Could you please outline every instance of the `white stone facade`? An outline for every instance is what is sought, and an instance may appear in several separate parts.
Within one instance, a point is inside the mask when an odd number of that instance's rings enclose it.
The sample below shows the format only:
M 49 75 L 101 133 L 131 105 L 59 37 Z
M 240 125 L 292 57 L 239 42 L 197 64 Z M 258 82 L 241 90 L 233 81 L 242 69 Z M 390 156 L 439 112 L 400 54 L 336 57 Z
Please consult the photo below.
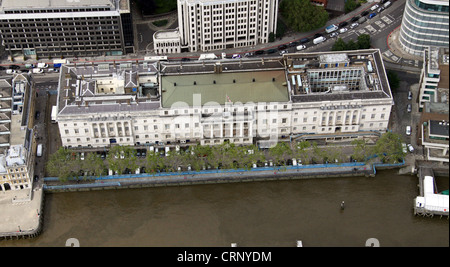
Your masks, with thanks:
M 194 62 L 181 64 L 177 62 L 134 62 L 131 67 L 137 72 L 141 82 L 137 94 L 87 96 L 88 92 L 96 91 L 75 82 L 88 67 L 66 65 L 61 71 L 57 118 L 63 146 L 78 147 L 104 147 L 113 144 L 127 145 L 176 144 L 219 144 L 227 140 L 239 144 L 251 144 L 257 142 L 284 140 L 292 138 L 343 140 L 387 131 L 393 100 L 383 66 L 375 66 L 382 63 L 378 50 L 363 50 L 366 55 L 372 62 L 373 69 L 369 70 L 358 62 L 353 66 L 310 70 L 330 76 L 330 69 L 344 69 L 350 72 L 334 72 L 334 75 L 350 75 L 351 71 L 360 70 L 358 77 L 348 76 L 359 80 L 360 85 L 352 90 L 336 89 L 325 94 L 310 86 L 309 93 L 294 91 L 289 76 L 298 70 L 289 63 L 292 57 L 317 59 L 317 54 L 289 54 L 282 58 L 264 59 L 264 66 L 259 65 L 262 60 L 257 58 L 242 60 L 219 60 L 224 67 L 223 73 L 217 73 L 217 63 Z M 266 68 L 276 69 L 277 78 L 265 77 Z M 181 94 L 186 100 L 185 104 L 178 100 L 173 103 L 167 102 L 170 98 Z M 202 101 L 195 102 L 197 90 L 205 90 L 201 97 Z M 371 84 L 365 84 L 369 77 L 382 77 Z M 161 74 L 156 71 L 156 64 L 160 64 L 165 73 Z M 198 80 L 193 84 L 181 84 L 190 78 Z M 88 75 L 83 73 L 86 85 L 95 84 L 87 79 Z M 286 94 L 277 99 L 276 89 Z M 222 103 L 221 90 L 228 93 Z M 237 81 L 233 80 L 226 84 L 227 77 L 236 77 Z M 239 70 L 239 64 L 246 64 L 245 71 Z M 141 88 L 144 84 L 155 89 L 149 89 Z M 329 76 L 324 76 L 323 81 L 332 80 Z M 253 70 L 248 70 L 252 66 L 258 66 Z M 188 101 L 194 97 L 194 104 Z M 249 82 L 240 82 L 247 78 Z M 247 93 L 251 98 L 244 98 Z M 112 63 L 109 70 L 113 71 Z M 202 74 L 196 74 L 200 69 Z M 211 91 L 215 94 L 208 95 Z

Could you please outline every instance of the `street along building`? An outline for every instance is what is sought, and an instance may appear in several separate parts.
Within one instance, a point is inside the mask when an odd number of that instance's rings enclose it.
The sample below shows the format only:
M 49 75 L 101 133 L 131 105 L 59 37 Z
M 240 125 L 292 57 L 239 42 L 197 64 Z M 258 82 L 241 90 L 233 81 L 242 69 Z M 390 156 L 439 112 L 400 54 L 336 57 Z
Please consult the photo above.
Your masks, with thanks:
M 223 59 L 191 62 L 175 61 L 146 61 L 130 60 L 126 62 L 82 63 L 64 65 L 61 70 L 59 83 L 56 120 L 59 126 L 63 147 L 107 147 L 111 145 L 157 145 L 194 144 L 215 145 L 227 141 L 238 144 L 258 144 L 263 147 L 271 145 L 280 140 L 326 140 L 332 142 L 369 136 L 376 137 L 387 130 L 393 100 L 379 49 L 338 52 L 298 53 L 269 58 Z
M 10 60 L 31 58 L 35 59 L 50 58 L 114 55 L 120 55 L 134 52 L 133 31 L 130 9 L 129 0 L 79 0 L 75 1 L 57 0 L 38 0 L 34 1 L 18 0 L 0 0 L 0 33 L 3 46 Z

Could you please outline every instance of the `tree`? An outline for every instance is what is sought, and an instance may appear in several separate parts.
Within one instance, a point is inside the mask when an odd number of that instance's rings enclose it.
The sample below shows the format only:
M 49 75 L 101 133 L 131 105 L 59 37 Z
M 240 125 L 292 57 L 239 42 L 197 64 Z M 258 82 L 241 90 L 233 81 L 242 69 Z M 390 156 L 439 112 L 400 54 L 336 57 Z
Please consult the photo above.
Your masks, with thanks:
M 308 160 L 308 150 L 311 146 L 311 144 L 310 142 L 306 140 L 302 140 L 301 142 L 297 143 L 296 147 L 294 149 L 294 155 L 296 158 L 300 158 L 302 161 L 306 163 Z
M 272 31 L 270 34 L 269 32 L 269 40 L 267 41 L 271 42 L 274 42 L 275 40 L 275 35 Z
M 358 44 L 353 41 L 354 40 L 349 40 L 346 45 L 346 49 L 344 50 L 358 50 L 359 48 Z
M 286 162 L 285 162 L 288 157 L 291 156 L 292 156 L 292 151 L 290 147 L 284 142 L 278 142 L 275 146 L 269 149 L 269 153 L 273 160 L 276 165 L 285 165 Z
M 305 32 L 313 30 L 321 27 L 325 25 L 328 20 L 329 16 L 327 12 L 322 6 L 318 6 L 311 4 L 309 0 L 283 0 L 280 4 L 280 11 L 288 26 L 294 30 L 301 32 Z
M 343 51 L 348 49 L 346 49 L 347 47 L 345 42 L 342 38 L 338 38 L 333 45 L 331 50 L 334 51 Z
M 353 159 L 359 162 L 364 162 L 369 157 L 371 153 L 369 147 L 368 147 L 366 142 L 365 139 L 356 139 L 351 142 L 353 146 L 354 145 L 352 157 Z
M 360 34 L 357 39 L 358 49 L 369 49 L 371 46 L 370 35 L 368 34 Z
M 389 70 L 387 72 L 387 77 L 389 82 L 390 88 L 394 90 L 398 88 L 400 84 L 400 81 L 396 72 Z
M 66 181 L 71 175 L 72 171 L 72 167 L 70 163 L 71 162 L 70 158 L 72 154 L 70 150 L 63 148 L 65 147 L 60 147 L 57 151 L 49 156 L 49 160 L 47 161 L 46 166 L 48 172 L 51 176 L 55 176 L 59 178 L 60 181 Z
M 345 3 L 344 7 L 345 11 L 345 13 L 348 13 L 354 10 L 360 6 L 360 4 L 359 0 L 346 0 Z
M 387 163 L 397 163 L 404 155 L 402 145 L 402 139 L 400 135 L 389 131 L 383 134 L 377 141 L 374 147 L 373 152 L 379 157 L 382 162 Z

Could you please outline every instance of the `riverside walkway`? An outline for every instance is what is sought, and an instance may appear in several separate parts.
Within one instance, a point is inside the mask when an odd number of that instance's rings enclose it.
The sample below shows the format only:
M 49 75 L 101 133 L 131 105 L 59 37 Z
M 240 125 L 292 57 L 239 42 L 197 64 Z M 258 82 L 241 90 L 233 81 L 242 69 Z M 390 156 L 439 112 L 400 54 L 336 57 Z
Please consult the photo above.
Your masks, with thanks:
M 0 192 L 0 208 L 1 212 L 0 219 L 0 239 L 8 239 L 31 238 L 39 235 L 42 228 L 44 195 L 42 188 L 39 189 L 29 190 L 24 189 L 20 190 L 6 191 Z
M 215 169 L 198 171 L 173 172 L 149 174 L 110 175 L 110 176 L 93 177 L 83 180 L 72 180 L 65 184 L 59 183 L 57 177 L 50 177 L 44 178 L 44 190 L 50 192 L 61 192 L 80 191 L 112 189 L 148 187 L 171 186 L 201 184 L 245 182 L 296 179 L 319 178 L 348 177 L 351 176 L 375 176 L 376 172 L 376 167 L 402 167 L 404 163 L 386 165 L 382 166 L 378 164 L 354 162 L 356 163 L 349 163 L 322 164 L 295 166 L 259 167 L 248 170 L 244 169 L 220 170 Z

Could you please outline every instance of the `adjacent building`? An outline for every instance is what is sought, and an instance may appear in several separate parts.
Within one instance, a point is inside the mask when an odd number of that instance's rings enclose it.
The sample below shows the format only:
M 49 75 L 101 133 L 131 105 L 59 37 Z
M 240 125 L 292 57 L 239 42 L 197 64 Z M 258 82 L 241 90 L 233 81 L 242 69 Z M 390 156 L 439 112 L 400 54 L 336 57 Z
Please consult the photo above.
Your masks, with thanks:
M 227 141 L 238 144 L 256 144 L 266 147 L 280 140 L 326 140 L 331 142 L 369 136 L 375 137 L 387 130 L 393 100 L 379 49 L 339 52 L 327 52 L 287 54 L 282 57 L 265 58 L 225 59 L 192 62 L 138 61 L 76 64 L 67 64 L 62 67 L 60 75 L 56 118 L 64 147 L 107 147 L 114 144 L 127 145 L 157 145 L 194 144 L 215 145 Z
M 33 131 L 33 96 L 31 92 L 31 84 L 30 77 L 25 74 L 16 74 L 12 77 L 0 78 L 0 191 L 10 190 L 31 189 L 32 185 L 34 169 L 34 158 L 36 147 Z
M 111 55 L 120 55 L 134 52 L 133 30 L 130 9 L 129 0 L 79 0 L 75 1 L 57 0 L 38 0 L 34 1 L 18 0 L 0 0 L 0 33 L 3 45 L 11 60 L 18 58 L 31 58 L 35 59 L 46 58 L 51 58 Z
M 411 54 L 421 56 L 424 49 L 428 46 L 449 47 L 449 0 L 406 0 L 405 8 L 400 31 L 399 40 L 403 50 Z
M 423 145 L 426 158 L 428 160 L 434 161 L 449 162 L 449 83 L 449 48 L 435 47 L 427 47 L 424 51 L 424 62 L 419 85 L 419 109 L 421 116 L 419 137 L 422 139 L 417 142 Z
M 181 51 L 188 51 L 192 52 L 217 50 L 242 47 L 249 47 L 261 43 L 267 43 L 269 40 L 269 35 L 276 32 L 278 7 L 278 0 L 178 0 L 178 29 L 173 31 L 172 35 L 179 35 L 180 47 Z M 163 34 L 157 31 L 154 35 L 154 51 L 159 54 L 172 53 L 169 51 L 178 51 L 175 49 L 169 50 L 164 48 L 172 46 L 177 38 L 172 37 L 168 40 L 165 40 L 168 34 L 165 30 Z

